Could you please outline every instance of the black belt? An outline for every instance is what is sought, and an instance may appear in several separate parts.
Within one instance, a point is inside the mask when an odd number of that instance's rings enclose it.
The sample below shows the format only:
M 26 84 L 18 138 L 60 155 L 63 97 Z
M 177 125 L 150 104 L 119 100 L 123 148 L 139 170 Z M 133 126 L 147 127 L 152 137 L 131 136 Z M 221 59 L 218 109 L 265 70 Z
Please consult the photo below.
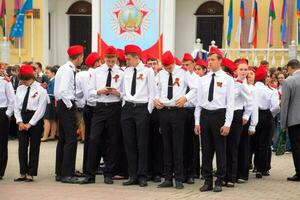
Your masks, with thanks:
M 270 110 L 269 109 L 263 110 L 265 109 L 259 109 L 260 112 L 270 112 Z
M 201 110 L 205 113 L 210 114 L 219 114 L 227 111 L 225 110 L 227 109 L 223 108 L 221 109 L 211 110 L 203 109 Z
M 148 106 L 148 103 L 135 103 L 126 101 L 125 104 L 126 105 L 136 108 L 134 107 L 144 107 Z
M 1 109 L 0 107 L 0 111 L 6 111 L 7 109 L 7 107 L 2 107 Z
M 169 106 L 165 106 L 161 109 L 164 110 L 183 110 L 184 108 L 183 107 Z
M 20 113 L 23 114 L 32 114 L 36 112 L 33 110 L 27 110 L 25 111 Z
M 108 107 L 112 106 L 121 105 L 121 104 L 120 100 L 119 102 L 97 102 L 96 106 L 101 106 Z
M 183 107 L 187 110 L 195 110 L 195 107 Z

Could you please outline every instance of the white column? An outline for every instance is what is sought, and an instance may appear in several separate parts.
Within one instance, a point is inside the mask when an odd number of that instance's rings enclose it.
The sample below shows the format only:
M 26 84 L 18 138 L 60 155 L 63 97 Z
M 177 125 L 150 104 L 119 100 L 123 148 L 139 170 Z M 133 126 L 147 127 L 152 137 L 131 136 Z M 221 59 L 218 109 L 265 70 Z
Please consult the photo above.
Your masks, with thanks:
M 100 3 L 101 5 L 100 1 L 102 0 L 92 0 L 92 50 L 93 52 L 98 50 L 98 34 L 100 31 Z
M 175 28 L 176 8 L 176 0 L 162 0 L 163 5 L 162 6 L 162 10 L 163 20 L 162 24 L 163 36 L 163 51 L 169 50 L 173 52 L 175 54 Z
M 49 11 L 49 7 L 48 0 L 44 0 L 43 11 L 43 21 L 44 19 L 43 28 L 43 41 L 44 45 L 43 46 L 43 65 L 45 66 L 49 65 L 49 14 L 48 16 Z

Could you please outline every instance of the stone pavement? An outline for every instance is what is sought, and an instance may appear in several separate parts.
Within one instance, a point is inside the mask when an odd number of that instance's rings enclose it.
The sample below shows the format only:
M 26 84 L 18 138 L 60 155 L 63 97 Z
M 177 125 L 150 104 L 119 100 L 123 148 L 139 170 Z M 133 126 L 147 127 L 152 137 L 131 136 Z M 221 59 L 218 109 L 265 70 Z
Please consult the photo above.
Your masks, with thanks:
M 293 174 L 294 171 L 291 154 L 287 154 L 279 157 L 273 155 L 271 175 L 260 180 L 256 180 L 252 172 L 249 182 L 245 184 L 239 184 L 234 188 L 223 188 L 223 192 L 217 194 L 212 192 L 200 193 L 198 189 L 203 184 L 203 180 L 197 180 L 194 185 L 189 185 L 185 184 L 184 190 L 177 190 L 172 188 L 168 189 L 158 189 L 156 184 L 149 182 L 149 187 L 143 188 L 136 186 L 126 187 L 122 186 L 122 181 L 115 181 L 115 184 L 111 186 L 105 185 L 101 176 L 97 176 L 97 183 L 92 185 L 70 185 L 54 182 L 54 176 L 55 154 L 56 142 L 41 143 L 41 149 L 39 167 L 39 175 L 35 178 L 35 182 L 31 183 L 14 183 L 13 179 L 18 177 L 19 168 L 18 159 L 18 145 L 17 141 L 9 141 L 9 160 L 4 180 L 0 181 L 0 200 L 78 200 L 97 200 L 116 200 L 137 200 L 146 199 L 144 200 L 183 199 L 242 200 L 300 200 L 300 183 L 292 183 L 286 181 L 286 177 Z M 77 169 L 81 169 L 82 155 L 82 149 L 83 145 L 79 143 L 77 157 Z

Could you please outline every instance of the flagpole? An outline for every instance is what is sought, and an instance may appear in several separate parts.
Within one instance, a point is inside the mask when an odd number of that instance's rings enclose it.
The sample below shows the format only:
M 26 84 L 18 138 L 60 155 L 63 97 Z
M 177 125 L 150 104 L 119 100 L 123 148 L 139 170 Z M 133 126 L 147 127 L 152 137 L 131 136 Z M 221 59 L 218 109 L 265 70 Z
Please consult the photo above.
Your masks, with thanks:
M 271 25 L 272 21 L 271 22 L 272 18 L 270 15 L 269 19 L 269 23 L 268 34 L 268 44 L 267 42 L 268 47 L 267 50 L 268 48 L 267 53 L 267 61 L 269 61 L 270 51 L 270 44 L 271 40 L 270 42 L 271 38 L 271 30 L 272 26 L 271 28 L 272 23 Z
M 5 24 L 4 29 L 4 40 L 7 41 L 6 34 L 7 30 L 6 26 L 7 28 L 6 23 L 7 25 L 6 21 L 7 17 L 6 19 L 6 13 L 4 16 L 4 26 Z
M 19 37 L 18 40 L 18 50 L 19 60 L 19 64 L 21 64 L 21 37 Z
M 34 24 L 33 15 L 33 11 L 31 14 L 31 60 L 33 63 L 34 59 Z

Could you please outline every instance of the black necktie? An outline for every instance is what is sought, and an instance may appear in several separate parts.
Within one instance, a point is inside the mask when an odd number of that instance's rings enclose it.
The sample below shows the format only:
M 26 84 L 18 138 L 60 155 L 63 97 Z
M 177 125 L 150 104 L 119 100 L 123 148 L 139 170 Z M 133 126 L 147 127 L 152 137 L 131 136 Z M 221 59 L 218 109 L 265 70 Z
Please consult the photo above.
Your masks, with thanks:
M 74 71 L 74 90 L 76 94 L 76 71 Z
M 136 82 L 137 70 L 138 69 L 134 68 L 134 72 L 132 80 L 131 91 L 131 95 L 134 96 L 136 92 Z
M 111 73 L 112 69 L 110 67 L 108 70 L 108 74 L 106 83 L 106 87 L 111 87 L 111 80 L 112 78 Z
M 187 86 L 186 93 L 187 95 L 190 91 L 190 87 L 188 86 Z
M 210 84 L 209 91 L 208 100 L 210 103 L 213 99 L 214 87 L 214 82 L 215 72 L 214 74 L 213 72 L 212 77 Z
M 169 73 L 168 88 L 167 98 L 170 100 L 173 98 L 173 82 L 172 73 Z
M 28 87 L 27 90 L 26 94 L 23 101 L 21 113 L 25 113 L 27 109 L 28 99 L 29 99 L 30 87 Z

